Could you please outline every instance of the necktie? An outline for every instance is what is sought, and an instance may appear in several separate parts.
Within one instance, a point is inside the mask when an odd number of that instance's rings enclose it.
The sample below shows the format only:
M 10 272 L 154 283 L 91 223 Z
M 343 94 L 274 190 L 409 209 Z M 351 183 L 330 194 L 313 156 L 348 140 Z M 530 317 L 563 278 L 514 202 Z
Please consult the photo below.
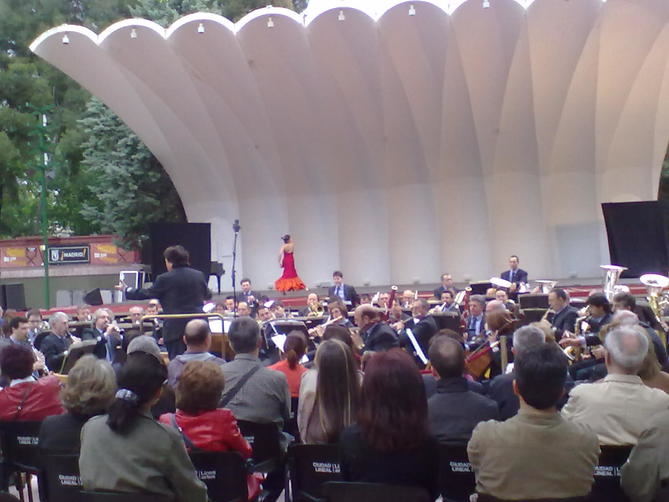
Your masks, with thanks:
M 514 272 L 513 270 L 510 270 L 509 278 L 509 282 L 513 282 L 513 278 Z

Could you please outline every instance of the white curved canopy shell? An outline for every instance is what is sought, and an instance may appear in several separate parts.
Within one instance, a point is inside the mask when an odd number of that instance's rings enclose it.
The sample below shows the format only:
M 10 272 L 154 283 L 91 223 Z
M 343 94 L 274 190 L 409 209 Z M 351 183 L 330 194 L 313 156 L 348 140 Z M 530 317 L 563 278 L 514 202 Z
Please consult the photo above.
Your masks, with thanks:
M 294 235 L 298 270 L 308 285 L 328 280 L 333 269 L 343 269 L 348 282 L 374 284 L 436 282 L 441 272 L 450 271 L 456 280 L 485 278 L 506 268 L 506 256 L 515 252 L 532 277 L 599 276 L 598 264 L 608 262 L 600 202 L 656 199 L 661 166 L 669 137 L 669 3 L 665 0 L 539 0 L 519 3 L 514 0 L 490 0 L 490 8 L 482 8 L 482 0 L 451 1 L 372 2 L 376 11 L 366 12 L 345 1 L 330 9 L 315 6 L 303 14 L 271 7 L 255 11 L 235 24 L 218 16 L 200 13 L 186 16 L 167 29 L 142 19 L 123 20 L 97 35 L 82 27 L 66 25 L 46 31 L 30 48 L 104 101 L 135 131 L 160 160 L 175 183 L 191 221 L 212 223 L 214 259 L 230 253 L 232 220 L 241 220 L 242 268 L 262 289 L 281 274 L 275 259 L 282 233 Z

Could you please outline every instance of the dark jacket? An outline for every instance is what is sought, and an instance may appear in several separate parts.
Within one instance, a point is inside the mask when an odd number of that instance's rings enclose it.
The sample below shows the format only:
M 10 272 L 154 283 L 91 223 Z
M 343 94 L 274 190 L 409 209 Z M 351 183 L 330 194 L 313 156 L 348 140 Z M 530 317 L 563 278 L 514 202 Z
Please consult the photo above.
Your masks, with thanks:
M 470 438 L 473 430 L 479 422 L 499 419 L 499 412 L 496 402 L 482 395 L 469 390 L 467 380 L 463 377 L 452 377 L 438 380 L 436 392 L 428 401 L 428 416 L 431 434 L 442 444 L 467 442 Z
M 407 451 L 380 452 L 372 448 L 364 438 L 361 428 L 357 425 L 353 425 L 344 430 L 341 434 L 339 444 L 341 467 L 341 473 L 344 481 L 353 481 L 418 486 L 422 487 L 429 491 L 434 499 L 438 494 L 438 469 L 439 463 L 437 445 L 433 438 L 427 438 L 420 447 Z
M 430 340 L 438 330 L 438 328 L 435 320 L 430 314 L 416 323 L 414 317 L 405 323 L 405 330 L 410 329 L 426 357 L 427 356 Z M 400 337 L 400 344 L 405 347 L 406 347 L 413 353 L 415 350 L 406 332 Z
M 559 341 L 564 331 L 574 332 L 575 328 L 575 324 L 578 317 L 578 309 L 568 305 L 553 317 L 552 324 L 555 331 L 555 338 Z
M 94 350 L 94 354 L 97 358 L 109 360 L 111 362 L 115 362 L 118 353 L 121 349 L 122 341 L 120 337 L 112 336 L 106 336 L 94 327 L 90 328 L 86 328 L 81 332 L 81 340 L 97 340 L 98 342 Z M 109 353 L 110 357 L 106 358 Z
M 512 282 L 516 284 L 524 283 L 528 283 L 528 273 L 522 269 L 519 268 L 514 271 L 513 280 Z M 507 270 L 501 273 L 500 277 L 505 280 L 510 281 L 510 270 Z
M 41 425 L 39 435 L 39 448 L 43 451 L 51 453 L 78 454 L 80 450 L 80 441 L 81 429 L 86 422 L 91 416 L 76 415 L 68 412 L 61 415 L 50 416 L 44 419 Z
M 426 394 L 426 398 L 429 399 L 437 392 L 437 381 L 432 374 L 422 374 L 423 383 L 425 390 Z M 486 394 L 484 386 L 479 382 L 465 378 L 465 380 L 467 383 L 467 387 L 469 391 L 479 394 L 484 395 Z
M 159 275 L 151 287 L 147 289 L 141 289 L 127 288 L 126 297 L 132 300 L 142 300 L 155 298 L 159 300 L 165 314 L 201 313 L 205 298 L 209 297 L 209 292 L 206 280 L 202 272 L 186 266 L 176 266 L 170 271 Z M 189 320 L 165 320 L 162 334 L 165 341 L 175 341 L 183 336 L 185 325 Z
M 364 331 L 360 332 L 361 337 L 365 344 L 363 348 L 363 352 L 368 351 L 384 351 L 399 346 L 398 337 L 394 330 L 382 321 L 374 324 Z
M 602 326 L 603 326 L 609 323 L 613 320 L 613 315 L 610 313 L 606 313 L 603 317 L 599 319 L 595 319 L 591 318 L 586 321 L 590 327 L 590 334 L 585 335 L 585 338 L 587 346 L 601 345 L 602 342 L 598 334 Z
M 345 301 L 350 301 L 353 306 L 359 305 L 360 301 L 359 297 L 354 287 L 350 285 L 346 284 L 342 284 L 343 289 L 344 293 Z M 328 296 L 330 300 L 339 298 L 341 297 L 335 294 L 336 286 L 331 286 L 328 291 Z
M 40 346 L 40 350 L 45 357 L 45 361 L 48 369 L 57 373 L 60 371 L 65 355 L 65 351 L 67 351 L 72 343 L 72 338 L 68 335 L 62 337 L 50 332 L 42 339 Z

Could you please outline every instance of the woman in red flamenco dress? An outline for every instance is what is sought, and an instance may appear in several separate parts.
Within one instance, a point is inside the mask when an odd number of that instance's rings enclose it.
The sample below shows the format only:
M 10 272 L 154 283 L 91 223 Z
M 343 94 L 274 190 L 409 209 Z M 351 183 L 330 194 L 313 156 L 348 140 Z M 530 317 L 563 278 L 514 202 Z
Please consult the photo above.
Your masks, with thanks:
M 308 289 L 298 275 L 295 267 L 294 256 L 294 244 L 289 234 L 287 234 L 282 237 L 284 243 L 281 247 L 279 253 L 279 263 L 283 270 L 283 275 L 275 281 L 275 289 L 284 293 L 284 294 L 288 291 Z

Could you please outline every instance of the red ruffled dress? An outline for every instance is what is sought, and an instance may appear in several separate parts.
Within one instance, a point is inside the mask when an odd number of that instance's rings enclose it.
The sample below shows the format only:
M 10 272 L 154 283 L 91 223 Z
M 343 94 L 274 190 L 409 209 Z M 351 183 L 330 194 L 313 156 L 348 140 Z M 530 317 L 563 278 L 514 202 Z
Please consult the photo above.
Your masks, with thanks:
M 284 251 L 283 258 L 283 275 L 275 281 L 275 289 L 278 291 L 285 292 L 295 290 L 302 290 L 306 289 L 306 286 L 297 274 L 294 261 L 294 253 L 289 253 Z

